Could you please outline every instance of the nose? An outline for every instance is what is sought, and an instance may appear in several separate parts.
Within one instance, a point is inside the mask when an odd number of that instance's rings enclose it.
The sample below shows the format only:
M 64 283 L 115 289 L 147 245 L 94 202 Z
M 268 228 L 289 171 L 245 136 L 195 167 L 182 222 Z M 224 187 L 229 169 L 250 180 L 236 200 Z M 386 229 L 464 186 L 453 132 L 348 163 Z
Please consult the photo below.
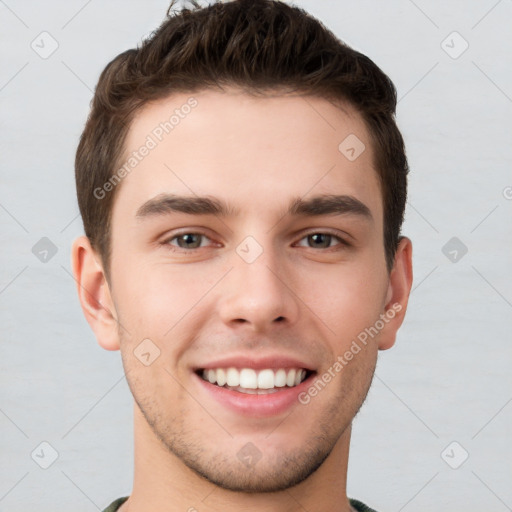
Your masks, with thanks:
M 218 296 L 218 310 L 222 321 L 231 328 L 235 327 L 239 324 L 245 324 L 245 328 L 249 328 L 255 332 L 263 333 L 275 328 L 279 325 L 294 325 L 299 317 L 299 304 L 300 300 L 294 292 L 293 276 L 290 268 L 271 250 L 267 249 L 255 260 L 249 263 L 237 254 L 233 254 L 233 268 L 222 284 L 222 288 Z

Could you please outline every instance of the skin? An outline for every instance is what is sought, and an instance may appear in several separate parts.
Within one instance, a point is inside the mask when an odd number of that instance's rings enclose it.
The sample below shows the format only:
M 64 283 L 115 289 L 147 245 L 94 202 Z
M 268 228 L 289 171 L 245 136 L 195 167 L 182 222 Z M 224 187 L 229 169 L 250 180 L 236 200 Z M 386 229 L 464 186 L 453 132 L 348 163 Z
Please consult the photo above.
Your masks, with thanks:
M 412 247 L 409 238 L 401 239 L 391 273 L 387 272 L 384 252 L 382 196 L 367 130 L 360 115 L 349 105 L 339 108 L 323 98 L 283 95 L 255 98 L 235 88 L 194 93 L 199 105 L 119 184 L 112 215 L 112 254 L 110 283 L 106 279 L 101 260 L 84 236 L 75 241 L 72 252 L 73 267 L 83 311 L 102 348 L 121 351 L 126 377 L 134 398 L 135 464 L 133 492 L 121 512 L 234 511 L 282 512 L 303 509 L 313 512 L 351 511 L 346 494 L 346 478 L 352 420 L 364 401 L 374 373 L 378 351 L 390 348 L 403 320 L 412 283 Z M 320 377 L 348 349 L 355 338 L 395 304 L 402 308 L 306 406 L 296 402 L 288 412 L 265 418 L 249 418 L 222 407 L 203 390 L 191 371 L 196 365 L 228 355 L 286 354 L 311 363 Z M 147 201 L 163 193 L 218 198 L 239 209 L 238 215 L 228 216 L 170 213 L 138 219 L 135 212 Z M 352 213 L 306 217 L 284 215 L 291 199 L 326 194 L 350 195 L 368 207 L 372 218 Z M 125 144 L 126 154 L 140 147 L 154 128 L 192 95 L 177 94 L 146 106 L 133 121 Z M 355 161 L 349 161 L 337 148 L 349 134 L 355 134 L 367 147 Z M 252 263 L 245 262 L 235 250 L 248 235 L 254 237 L 263 253 Z M 147 367 L 132 352 L 146 338 L 160 349 L 160 356 Z M 259 462 L 247 468 L 236 453 L 249 441 L 262 453 Z M 206 235 L 185 242 L 177 234 L 199 233 Z M 311 239 L 311 233 L 327 233 L 335 236 Z

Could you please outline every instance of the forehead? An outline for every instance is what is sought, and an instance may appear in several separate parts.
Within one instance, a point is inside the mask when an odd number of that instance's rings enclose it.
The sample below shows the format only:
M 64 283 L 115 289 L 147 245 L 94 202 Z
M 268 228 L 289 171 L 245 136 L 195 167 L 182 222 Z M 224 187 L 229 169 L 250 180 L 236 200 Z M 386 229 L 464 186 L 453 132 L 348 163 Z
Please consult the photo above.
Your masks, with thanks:
M 236 89 L 222 91 L 206 90 L 191 94 L 179 93 L 147 105 L 135 117 L 126 138 L 122 163 L 126 171 L 117 191 L 114 207 L 114 219 L 120 215 L 134 217 L 141 204 L 162 193 L 219 197 L 242 215 L 258 212 L 261 217 L 273 215 L 289 204 L 290 198 L 304 197 L 310 194 L 343 194 L 355 197 L 367 205 L 376 221 L 382 220 L 382 203 L 378 177 L 373 165 L 373 156 L 367 129 L 360 115 L 349 104 L 338 106 L 323 98 L 308 96 L 275 94 L 271 96 L 255 97 Z

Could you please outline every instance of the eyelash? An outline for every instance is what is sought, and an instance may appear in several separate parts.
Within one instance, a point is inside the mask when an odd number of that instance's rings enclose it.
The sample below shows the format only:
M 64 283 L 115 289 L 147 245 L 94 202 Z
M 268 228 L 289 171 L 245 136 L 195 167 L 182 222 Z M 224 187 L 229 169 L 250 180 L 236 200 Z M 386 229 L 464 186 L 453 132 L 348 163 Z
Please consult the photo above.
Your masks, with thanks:
M 195 235 L 203 237 L 209 240 L 211 239 L 205 234 L 200 232 L 189 231 L 177 234 L 163 241 L 161 244 L 173 251 L 178 252 L 185 252 L 189 253 L 195 250 L 198 250 L 205 247 L 200 247 L 189 249 L 179 247 L 171 244 L 173 240 L 183 237 L 187 235 Z M 339 243 L 333 247 L 319 248 L 320 250 L 327 251 L 334 248 L 335 251 L 337 246 L 347 247 L 351 247 L 351 244 L 344 239 L 337 235 L 328 231 L 313 231 L 305 234 L 299 241 L 299 242 L 311 236 L 316 235 L 326 235 L 332 237 L 331 240 L 334 239 L 338 240 Z M 317 249 L 313 247 L 309 247 L 307 248 Z

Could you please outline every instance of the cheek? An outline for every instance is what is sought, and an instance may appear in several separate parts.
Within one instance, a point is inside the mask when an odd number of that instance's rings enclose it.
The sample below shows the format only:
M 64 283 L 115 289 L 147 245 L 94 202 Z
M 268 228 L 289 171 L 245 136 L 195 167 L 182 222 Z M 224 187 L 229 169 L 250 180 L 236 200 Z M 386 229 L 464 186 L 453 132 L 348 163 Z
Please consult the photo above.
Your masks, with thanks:
M 363 330 L 373 324 L 382 311 L 382 303 L 386 288 L 386 276 L 384 268 L 380 268 L 376 265 L 366 265 L 362 264 L 346 266 L 341 265 L 337 268 L 327 267 L 313 274 L 309 274 L 307 279 L 301 279 L 301 291 L 299 295 L 310 308 L 330 329 L 331 335 L 338 339 L 349 340 L 356 336 Z
M 207 311 L 211 314 L 216 306 L 210 299 L 226 284 L 221 284 L 213 293 L 209 294 L 230 267 L 214 262 L 189 265 L 168 264 L 160 259 L 156 261 L 133 256 L 118 261 L 113 270 L 113 277 L 116 307 L 119 319 L 137 339 L 146 337 L 161 340 L 167 339 L 180 330 L 194 318 L 202 317 Z M 294 292 L 286 300 L 295 300 L 304 312 L 303 319 L 320 319 L 328 328 L 325 334 L 345 338 L 357 335 L 362 329 L 374 323 L 382 309 L 382 297 L 385 293 L 386 279 L 385 263 L 382 257 L 382 265 L 377 264 L 380 259 L 370 250 L 362 252 L 356 261 L 328 264 L 310 261 L 294 267 L 292 262 L 286 270 L 286 280 Z
M 128 330 L 138 337 L 142 336 L 164 341 L 172 336 L 174 328 L 184 320 L 185 324 L 195 311 L 202 307 L 201 300 L 208 292 L 223 273 L 223 269 L 215 269 L 210 266 L 196 266 L 192 267 L 167 265 L 163 263 L 145 265 L 134 260 L 125 262 L 125 269 L 117 273 L 115 285 L 116 308 L 121 322 L 125 321 Z
M 205 327 L 211 319 L 217 303 L 213 301 L 211 291 L 229 268 L 221 265 L 204 264 L 186 265 L 169 264 L 164 261 L 131 257 L 125 259 L 113 274 L 114 298 L 119 321 L 126 329 L 121 333 L 121 349 L 124 367 L 132 376 L 133 387 L 140 390 L 161 389 L 164 394 L 172 394 L 176 400 L 181 388 L 172 377 L 180 380 L 188 378 L 183 363 L 183 356 L 190 348 L 191 342 Z M 151 340 L 156 349 L 149 343 L 149 351 L 155 350 L 159 357 L 147 368 L 137 358 L 138 347 L 147 339 Z

